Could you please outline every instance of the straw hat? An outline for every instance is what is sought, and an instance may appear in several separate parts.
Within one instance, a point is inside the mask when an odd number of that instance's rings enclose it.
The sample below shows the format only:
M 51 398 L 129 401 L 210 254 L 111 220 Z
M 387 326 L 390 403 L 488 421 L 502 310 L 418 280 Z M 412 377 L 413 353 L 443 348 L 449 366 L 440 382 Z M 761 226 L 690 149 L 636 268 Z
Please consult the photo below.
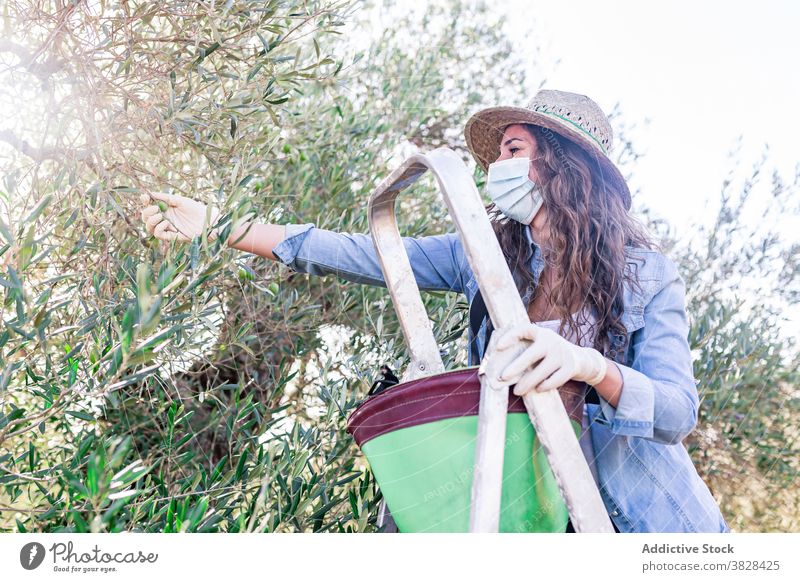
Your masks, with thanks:
M 482 110 L 472 116 L 466 124 L 465 135 L 467 146 L 479 165 L 486 171 L 489 164 L 495 161 L 500 155 L 500 143 L 505 127 L 514 124 L 532 124 L 546 128 L 572 141 L 585 150 L 590 156 L 598 161 L 605 180 L 613 180 L 623 194 L 623 201 L 627 210 L 631 208 L 631 195 L 624 178 L 609 156 L 613 143 L 613 132 L 606 116 L 598 105 L 586 96 L 557 90 L 540 90 L 526 107 L 495 107 Z

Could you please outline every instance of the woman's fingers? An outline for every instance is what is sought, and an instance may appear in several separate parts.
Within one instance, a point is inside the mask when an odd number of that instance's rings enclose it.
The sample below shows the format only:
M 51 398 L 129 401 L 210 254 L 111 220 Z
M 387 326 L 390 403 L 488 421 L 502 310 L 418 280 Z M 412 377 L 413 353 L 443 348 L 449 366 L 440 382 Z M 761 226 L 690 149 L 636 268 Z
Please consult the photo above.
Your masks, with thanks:
M 147 232 L 153 235 L 160 240 L 172 241 L 176 240 L 181 241 L 189 240 L 181 233 L 180 233 L 170 221 L 166 220 L 163 212 L 157 205 L 149 204 L 142 209 L 141 217 L 144 222 Z M 158 193 L 153 193 L 149 194 L 142 194 L 139 199 L 144 205 L 152 201 L 151 198 L 166 202 L 170 207 L 175 207 L 176 198 L 171 195 Z
M 535 340 L 541 328 L 531 323 L 525 323 L 508 328 L 499 339 L 494 349 L 501 350 L 507 349 L 524 340 Z
M 562 367 L 551 375 L 551 376 L 540 383 L 535 389 L 540 392 L 556 389 L 562 386 L 571 380 L 570 369 Z
M 547 347 L 541 342 L 534 342 L 509 363 L 502 371 L 499 378 L 503 382 L 510 381 L 521 376 L 528 368 L 534 365 L 545 357 L 547 352 Z
M 158 239 L 171 241 L 176 240 L 183 240 L 182 236 L 168 221 L 164 220 L 159 223 L 154 229 L 153 233 Z
M 168 235 L 172 234 L 169 231 L 169 223 L 166 221 L 162 221 L 154 226 L 153 235 L 162 240 L 170 240 Z
M 150 193 L 151 197 L 164 202 L 173 207 L 179 204 L 180 197 L 174 195 L 163 193 L 155 192 Z
M 146 227 L 149 232 L 153 233 L 154 229 L 158 224 L 164 220 L 163 216 L 159 211 L 158 213 L 152 214 L 145 220 Z
M 525 373 L 517 383 L 514 389 L 514 394 L 520 396 L 525 394 L 534 389 L 548 377 L 559 369 L 558 363 L 550 359 L 546 358 L 537 365 Z
M 156 213 L 160 211 L 157 206 L 153 205 L 148 205 L 142 209 L 141 215 L 144 222 L 151 216 Z

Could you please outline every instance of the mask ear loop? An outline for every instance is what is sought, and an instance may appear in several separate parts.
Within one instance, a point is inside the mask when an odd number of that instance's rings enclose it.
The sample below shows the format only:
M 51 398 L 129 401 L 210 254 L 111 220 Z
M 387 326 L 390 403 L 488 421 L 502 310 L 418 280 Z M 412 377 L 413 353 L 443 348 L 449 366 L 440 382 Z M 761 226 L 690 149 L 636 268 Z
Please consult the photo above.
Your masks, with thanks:
M 529 166 L 533 164 L 534 161 L 537 161 L 545 158 L 544 157 L 543 155 L 539 156 L 539 157 L 532 159 L 529 160 Z M 538 180 L 534 180 L 530 178 L 530 170 L 528 176 L 528 178 L 536 185 L 536 189 L 540 187 L 539 182 Z
M 534 215 L 529 223 L 524 226 L 529 227 L 535 217 L 544 207 L 544 197 L 542 185 L 538 179 L 535 180 L 531 179 L 529 174 L 528 179 L 534 183 L 534 190 L 538 191 L 538 195 L 541 199 L 541 203 Z M 544 159 L 544 155 L 541 155 L 536 158 L 532 159 L 528 162 L 532 165 L 534 161 Z

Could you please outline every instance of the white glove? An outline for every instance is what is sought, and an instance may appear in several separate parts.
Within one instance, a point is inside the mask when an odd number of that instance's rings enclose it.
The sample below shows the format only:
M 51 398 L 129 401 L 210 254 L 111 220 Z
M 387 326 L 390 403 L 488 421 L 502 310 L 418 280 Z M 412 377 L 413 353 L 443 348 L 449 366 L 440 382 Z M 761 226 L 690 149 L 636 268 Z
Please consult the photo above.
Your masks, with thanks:
M 542 391 L 556 389 L 570 380 L 581 381 L 593 386 L 601 382 L 606 375 L 607 363 L 605 357 L 593 348 L 578 346 L 568 341 L 552 330 L 532 323 L 495 330 L 502 335 L 495 344 L 493 352 L 487 351 L 487 356 L 496 358 L 498 362 L 506 362 L 512 354 L 520 349 L 520 344 L 529 340 L 533 343 L 503 366 L 491 366 L 497 375 L 497 382 L 507 385 L 516 384 L 513 394 L 521 396 L 533 390 Z
M 157 193 L 143 194 L 140 198 L 143 205 L 152 202 L 151 197 L 166 204 L 166 210 L 162 211 L 156 203 L 146 206 L 142 211 L 142 219 L 145 223 L 146 230 L 160 240 L 175 240 L 187 242 L 196 236 L 201 235 L 206 222 L 207 205 L 183 196 Z M 212 206 L 211 210 L 209 226 L 217 221 L 220 212 Z M 208 239 L 212 241 L 217 238 L 218 233 L 215 228 L 208 231 Z
M 145 207 L 142 211 L 142 219 L 145 223 L 147 231 L 162 240 L 175 240 L 187 242 L 193 238 L 202 234 L 204 228 L 217 222 L 221 211 L 211 206 L 210 211 L 209 222 L 206 224 L 207 205 L 179 195 L 152 193 L 150 195 L 144 194 L 140 197 L 142 204 L 147 204 L 154 198 L 159 201 L 158 205 L 152 204 Z M 234 222 L 227 244 L 233 244 L 240 240 L 254 223 L 256 216 L 253 211 L 248 211 Z M 213 241 L 219 236 L 219 229 L 211 228 L 208 232 L 208 240 Z M 165 207 L 163 212 L 159 207 Z

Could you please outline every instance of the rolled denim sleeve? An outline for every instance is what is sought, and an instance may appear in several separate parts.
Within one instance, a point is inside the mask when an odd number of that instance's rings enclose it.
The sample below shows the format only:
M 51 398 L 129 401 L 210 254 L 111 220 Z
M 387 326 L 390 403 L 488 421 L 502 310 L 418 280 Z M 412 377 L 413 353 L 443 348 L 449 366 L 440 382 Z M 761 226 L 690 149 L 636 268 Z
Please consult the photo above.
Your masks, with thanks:
M 319 228 L 312 223 L 300 224 L 287 224 L 285 238 L 272 251 L 278 260 L 297 272 L 318 275 L 332 274 L 357 283 L 387 287 L 371 235 L 341 233 Z M 417 238 L 407 237 L 402 238 L 418 287 L 422 290 L 438 290 L 462 292 L 464 288 L 462 271 L 464 267 L 463 253 L 459 252 L 460 242 L 457 232 Z
M 617 364 L 623 379 L 622 391 L 616 409 L 601 396 L 601 417 L 610 425 L 610 430 L 617 434 L 641 437 L 665 444 L 678 444 L 693 430 L 697 422 L 699 401 L 688 340 L 689 328 L 685 306 L 685 284 L 673 262 L 665 257 L 663 284 L 646 306 L 644 312 L 644 326 L 631 335 L 632 356 L 631 367 Z

